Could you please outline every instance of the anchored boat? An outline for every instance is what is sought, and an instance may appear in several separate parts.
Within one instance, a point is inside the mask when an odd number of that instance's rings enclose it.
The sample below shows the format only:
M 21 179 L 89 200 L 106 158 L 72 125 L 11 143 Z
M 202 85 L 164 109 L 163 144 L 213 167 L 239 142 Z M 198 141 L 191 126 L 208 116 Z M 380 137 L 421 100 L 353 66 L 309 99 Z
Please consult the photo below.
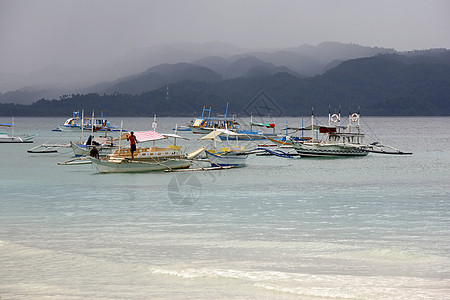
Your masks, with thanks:
M 234 136 L 237 143 L 238 143 L 238 137 L 240 134 L 230 131 L 226 129 L 219 129 L 211 132 L 200 139 L 201 140 L 214 140 L 214 149 L 209 150 L 205 150 L 207 160 L 209 160 L 212 167 L 222 167 L 227 166 L 240 167 L 245 166 L 248 154 L 245 150 L 245 146 L 240 146 L 237 144 L 235 146 L 229 146 L 227 138 L 227 146 L 219 149 L 217 147 L 217 143 L 222 141 L 216 137 L 221 135 L 230 136 Z
M 361 131 L 359 121 L 360 115 L 355 113 L 350 116 L 348 127 L 340 126 L 340 116 L 334 114 L 329 116 L 329 120 L 339 122 L 335 127 L 330 124 L 327 126 L 314 125 L 314 115 L 311 115 L 311 125 L 303 130 L 311 130 L 311 140 L 307 141 L 297 142 L 290 140 L 291 144 L 301 157 L 340 157 L 365 156 L 369 153 L 362 147 L 364 146 L 363 141 L 364 135 Z M 315 139 L 316 133 L 320 133 L 325 134 L 326 139 L 322 140 Z
M 154 145 L 151 147 L 138 147 L 134 153 L 134 159 L 131 155 L 130 148 L 122 148 L 116 149 L 113 153 L 108 155 L 104 158 L 87 157 L 100 173 L 144 172 L 166 170 L 181 169 L 190 167 L 193 159 L 203 151 L 206 147 L 202 147 L 193 152 L 189 153 L 181 152 L 181 146 L 171 145 L 164 147 L 156 147 L 155 142 L 159 140 L 166 139 L 168 136 L 176 138 L 181 138 L 180 136 L 159 134 L 155 131 L 139 131 L 134 133 L 139 143 L 151 141 Z
M 0 123 L 0 127 L 2 127 L 11 128 L 12 132 L 9 136 L 6 132 L 4 133 L 0 133 L 0 143 L 33 143 L 32 139 L 38 134 L 15 136 L 14 134 L 14 130 L 15 126 L 14 119 L 12 119 L 12 123 Z
M 387 154 L 413 154 L 409 152 L 403 152 L 390 146 L 384 145 L 378 142 L 368 144 L 362 143 L 365 135 L 360 128 L 360 113 L 353 113 L 349 115 L 347 126 L 341 125 L 341 113 L 332 115 L 329 113 L 327 126 L 318 125 L 314 125 L 314 115 L 311 116 L 311 125 L 302 130 L 311 131 L 311 139 L 308 141 L 296 141 L 290 140 L 289 142 L 301 157 L 359 157 L 368 155 L 369 152 Z M 325 135 L 326 139 L 319 139 L 315 138 L 319 133 Z
M 227 129 L 232 131 L 236 131 L 240 127 L 239 123 L 232 119 L 227 119 L 228 109 L 228 102 L 227 104 L 226 111 L 224 117 L 225 118 L 221 118 L 211 117 L 211 107 L 207 108 L 203 107 L 202 115 L 199 119 L 198 117 L 187 126 L 192 130 L 193 133 L 198 134 L 207 134 L 216 129 Z
M 108 120 L 103 117 L 103 111 L 100 118 L 96 119 L 93 112 L 92 117 L 84 117 L 84 114 L 82 110 L 81 116 L 79 111 L 74 111 L 72 117 L 67 119 L 63 124 L 52 130 L 53 131 L 59 131 L 68 132 L 84 130 L 104 131 L 108 131 L 119 132 L 120 128 L 112 125 Z

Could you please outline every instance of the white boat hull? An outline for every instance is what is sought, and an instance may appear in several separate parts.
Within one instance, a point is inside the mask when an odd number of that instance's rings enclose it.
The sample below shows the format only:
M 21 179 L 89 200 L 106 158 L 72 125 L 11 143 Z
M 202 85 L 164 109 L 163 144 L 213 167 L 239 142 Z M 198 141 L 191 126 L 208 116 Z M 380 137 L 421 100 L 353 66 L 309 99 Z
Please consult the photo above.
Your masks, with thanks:
M 70 142 L 70 145 L 73 151 L 74 151 L 74 155 L 78 157 L 81 156 L 89 155 L 91 150 L 93 146 L 79 145 L 72 142 Z M 98 149 L 100 157 L 101 156 L 105 156 L 114 152 L 119 147 L 103 146 L 96 146 L 97 150 Z
M 0 143 L 33 143 L 33 141 L 31 139 L 35 136 L 23 137 L 25 138 L 14 136 L 9 136 L 5 134 L 4 136 L 3 133 L 0 137 Z
M 191 131 L 195 134 L 207 134 L 211 132 L 212 130 L 213 132 L 213 128 L 205 128 L 195 127 L 190 125 L 187 127 L 189 127 Z
M 342 144 L 316 143 L 304 143 L 302 144 L 293 144 L 294 148 L 301 157 L 344 157 L 365 156 L 369 153 L 357 146 Z
M 205 151 L 207 159 L 211 162 L 211 166 L 216 167 L 232 166 L 236 167 L 240 167 L 245 166 L 248 155 L 244 153 L 240 152 L 234 153 L 235 152 L 231 152 L 220 154 L 216 154 L 206 151 Z

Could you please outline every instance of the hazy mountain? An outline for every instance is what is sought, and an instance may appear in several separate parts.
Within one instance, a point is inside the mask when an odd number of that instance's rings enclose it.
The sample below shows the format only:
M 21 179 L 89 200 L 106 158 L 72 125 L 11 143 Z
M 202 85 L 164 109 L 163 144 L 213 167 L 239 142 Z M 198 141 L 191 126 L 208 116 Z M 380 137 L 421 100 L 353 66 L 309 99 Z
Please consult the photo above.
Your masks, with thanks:
M 275 67 L 274 65 L 261 60 L 253 56 L 245 56 L 247 57 L 240 58 L 234 61 L 228 65 L 224 72 L 224 78 L 235 78 L 242 77 L 248 74 L 250 70 L 256 67 L 263 67 L 267 69 L 271 69 Z
M 383 48 L 377 47 L 371 47 L 363 46 L 355 44 L 347 44 L 336 42 L 322 42 L 316 46 L 306 45 L 302 45 L 294 48 L 290 48 L 286 50 L 302 54 L 312 58 L 324 65 L 328 64 L 335 60 L 339 60 L 343 61 L 351 59 L 366 57 L 370 57 L 382 53 L 397 53 L 394 49 Z
M 101 93 L 139 93 L 158 88 L 167 84 L 189 79 L 199 81 L 208 80 L 212 81 L 219 80 L 218 74 L 224 78 L 264 76 L 281 72 L 287 72 L 296 76 L 312 76 L 319 75 L 337 66 L 344 61 L 357 58 L 370 57 L 384 53 L 395 53 L 394 49 L 361 46 L 354 44 L 345 44 L 333 42 L 325 42 L 315 46 L 306 45 L 280 50 L 246 51 L 229 44 L 223 43 L 192 44 L 186 43 L 164 45 L 145 49 L 136 49 L 95 70 L 66 70 L 62 68 L 50 67 L 28 75 L 1 74 L 0 77 L 2 86 L 10 86 L 19 87 L 19 83 L 24 85 L 25 89 L 10 90 L 7 98 L 0 94 L 0 102 L 30 103 L 43 97 L 49 98 L 64 94 L 96 92 Z M 418 60 L 428 61 L 432 58 L 436 63 L 440 63 L 444 58 L 439 58 L 440 53 L 438 49 L 431 51 L 414 51 L 405 53 L 405 57 L 411 56 Z M 209 69 L 183 70 L 173 70 L 171 74 L 164 73 L 164 70 L 156 68 L 162 64 L 176 65 L 182 62 L 186 62 Z M 42 84 L 49 81 L 53 84 Z M 30 93 L 23 93 L 24 90 Z
M 0 115 L 66 115 L 68 111 L 79 108 L 100 110 L 108 106 L 108 115 L 150 116 L 156 113 L 160 116 L 194 116 L 204 105 L 213 106 L 215 111 L 222 111 L 226 103 L 230 101 L 230 113 L 239 115 L 247 114 L 246 108 L 261 91 L 265 91 L 271 101 L 281 108 L 283 114 L 293 116 L 309 115 L 313 106 L 316 115 L 327 115 L 329 106 L 334 110 L 341 106 L 343 114 L 361 109 L 362 115 L 450 115 L 450 50 L 438 52 L 434 50 L 422 53 L 394 54 L 384 54 L 371 57 L 348 60 L 323 74 L 307 78 L 299 78 L 286 72 L 263 76 L 241 77 L 214 82 L 196 81 L 181 81 L 171 85 L 170 102 L 165 97 L 165 87 L 137 95 L 127 95 L 117 94 L 101 96 L 97 94 L 76 95 L 59 101 L 42 100 L 28 106 L 12 105 L 0 105 Z
M 133 49 L 122 55 L 101 66 L 92 66 L 92 69 L 79 69 L 67 68 L 59 66 L 49 66 L 40 70 L 27 74 L 14 74 L 0 73 L 0 93 L 12 92 L 24 88 L 28 90 L 38 90 L 55 89 L 62 90 L 62 93 L 73 93 L 77 89 L 82 92 L 88 87 L 103 82 L 113 81 L 128 76 L 141 73 L 153 66 L 165 63 L 176 64 L 176 63 L 194 61 L 209 56 L 221 56 L 226 57 L 240 53 L 245 51 L 231 44 L 218 42 L 212 42 L 203 44 L 187 43 L 180 43 L 168 44 L 145 48 Z
M 108 80 L 119 78 L 130 75 L 140 73 L 146 70 L 150 67 L 166 63 L 170 64 L 174 64 L 182 62 L 190 62 L 210 56 L 219 56 L 226 57 L 245 51 L 235 46 L 227 43 L 215 42 L 198 44 L 192 43 L 177 43 L 162 45 L 146 48 L 134 49 L 117 58 L 109 63 L 104 65 L 98 72 L 107 76 L 114 74 L 116 78 L 105 78 Z
M 31 104 L 36 101 L 43 98 L 48 99 L 59 99 L 60 95 L 63 95 L 63 90 L 47 89 L 30 90 L 23 88 L 24 89 L 17 90 L 12 92 L 0 93 L 0 103 L 6 103 L 27 104 L 25 105 Z
M 272 65 L 270 66 L 256 66 L 248 70 L 246 74 L 241 77 L 247 78 L 252 77 L 262 77 L 271 75 L 279 73 L 287 73 L 293 76 L 298 77 L 303 77 L 288 68 L 282 66 L 280 67 L 276 67 Z
M 323 67 L 324 65 L 318 61 L 314 58 L 303 54 L 291 51 L 283 50 L 282 51 L 268 52 L 263 52 L 261 51 L 248 53 L 253 56 L 261 60 L 272 64 L 279 67 L 285 67 L 295 72 L 304 76 L 310 76 L 322 73 Z
M 155 66 L 139 74 L 125 77 L 115 81 L 99 84 L 84 91 L 84 93 L 92 92 L 113 94 L 111 93 L 122 93 L 137 94 L 157 89 L 178 82 L 187 80 L 191 81 L 210 82 L 215 82 L 219 81 L 223 78 L 231 78 L 261 76 L 265 76 L 281 72 L 286 72 L 296 76 L 300 76 L 286 67 L 278 67 L 254 57 L 245 57 L 232 61 L 217 57 L 212 56 L 196 61 L 205 66 L 187 63 L 167 64 L 163 64 Z M 210 66 L 211 68 L 205 67 Z
M 89 89 L 89 92 L 96 92 L 112 94 L 113 93 L 119 93 L 138 94 L 156 89 L 181 81 L 188 80 L 192 81 L 213 82 L 221 80 L 221 76 L 210 69 L 201 66 L 185 63 L 179 63 L 175 64 L 163 64 L 155 66 L 139 74 L 127 77 L 111 82 L 97 85 Z
M 225 57 L 215 56 L 208 56 L 192 62 L 192 64 L 203 66 L 212 70 L 219 74 L 224 75 L 226 71 L 226 70 L 231 63 L 232 62 L 228 59 L 223 58 Z

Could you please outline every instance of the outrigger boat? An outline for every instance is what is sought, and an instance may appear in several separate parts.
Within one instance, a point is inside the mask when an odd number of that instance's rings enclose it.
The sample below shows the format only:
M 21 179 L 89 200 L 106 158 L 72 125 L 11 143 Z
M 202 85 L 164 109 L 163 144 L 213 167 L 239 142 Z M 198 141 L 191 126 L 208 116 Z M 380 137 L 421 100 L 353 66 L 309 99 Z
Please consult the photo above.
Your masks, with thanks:
M 237 137 L 241 135 L 237 133 L 230 131 L 226 129 L 219 129 L 211 132 L 200 139 L 201 140 L 214 140 L 214 149 L 209 150 L 205 150 L 206 158 L 210 162 L 212 167 L 224 167 L 226 166 L 241 167 L 246 165 L 246 160 L 249 154 L 245 151 L 245 147 L 237 145 L 235 146 L 229 146 L 227 139 L 227 147 L 220 148 L 220 150 L 217 149 L 217 143 L 222 141 L 216 137 L 221 135 L 230 136 L 235 136 L 237 141 L 238 141 Z
M 275 123 L 263 123 L 253 122 L 252 116 L 251 115 L 251 120 L 249 124 L 250 126 L 250 130 L 238 129 L 234 130 L 240 135 L 220 135 L 219 138 L 223 140 L 237 140 L 235 139 L 244 140 L 265 140 L 267 136 L 268 137 L 276 138 L 278 136 L 275 132 Z M 274 130 L 272 132 L 258 131 L 254 130 L 253 126 L 254 127 L 265 128 Z
M 59 126 L 51 131 L 61 131 L 66 132 L 79 131 L 83 129 L 88 130 L 94 129 L 96 131 L 110 131 L 119 132 L 120 128 L 111 125 L 109 121 L 103 117 L 103 111 L 99 119 L 84 117 L 82 111 L 82 115 L 79 111 L 74 111 L 72 117 L 67 119 L 63 124 Z
M 138 147 L 134 153 L 134 159 L 131 155 L 130 148 L 119 148 L 104 158 L 96 158 L 88 156 L 89 159 L 99 172 L 104 173 L 142 172 L 179 169 L 190 168 L 193 159 L 206 149 L 204 146 L 190 153 L 181 152 L 181 146 L 171 145 L 164 147 L 155 147 L 155 141 L 166 139 L 168 136 L 176 138 L 181 138 L 180 136 L 172 135 L 165 135 L 152 131 L 139 131 L 134 133 L 139 143 L 153 141 L 153 147 Z
M 340 115 L 329 116 L 329 122 L 336 120 L 339 124 L 338 126 L 324 126 L 314 125 L 314 114 L 311 115 L 311 125 L 303 130 L 311 130 L 311 141 L 298 142 L 290 141 L 291 144 L 301 157 L 344 157 L 365 156 L 369 153 L 361 146 L 365 146 L 363 143 L 364 134 L 360 131 L 360 115 L 355 113 L 350 116 L 348 127 L 340 126 L 340 120 Z M 322 133 L 328 137 L 324 140 L 315 139 L 316 133 Z
M 192 130 L 193 133 L 198 134 L 207 134 L 216 129 L 227 129 L 233 131 L 237 131 L 240 126 L 238 122 L 233 119 L 227 119 L 228 109 L 228 104 L 227 102 L 226 110 L 224 118 L 219 118 L 211 117 L 211 107 L 207 108 L 203 107 L 202 115 L 199 119 L 198 117 L 187 126 Z M 206 115 L 207 112 L 207 117 Z
M 75 143 L 71 141 L 70 144 L 75 156 L 78 157 L 88 155 L 93 148 L 96 148 L 100 156 L 105 156 L 112 153 L 118 147 L 114 143 L 113 136 L 107 136 L 108 131 L 107 128 L 101 126 L 97 127 L 93 127 L 91 126 L 89 130 L 90 134 L 87 140 L 83 143 Z M 83 135 L 85 127 L 83 122 L 84 120 L 82 111 L 81 136 L 80 141 L 84 140 L 83 139 Z M 94 137 L 94 133 L 98 131 L 101 131 L 105 135 L 97 137 Z M 94 113 L 94 111 L 90 119 L 94 124 L 96 123 Z
M 14 129 L 15 125 L 14 123 L 14 119 L 12 119 L 12 123 L 1 123 L 0 126 L 1 127 L 11 128 L 12 130 L 11 136 L 6 133 L 0 133 L 0 143 L 33 143 L 32 139 L 38 134 L 29 135 L 15 136 L 14 133 Z
M 329 112 L 328 121 L 328 126 L 314 125 L 314 115 L 311 116 L 311 125 L 303 130 L 311 130 L 311 140 L 307 141 L 296 141 L 290 140 L 289 142 L 301 157 L 359 157 L 368 155 L 368 152 L 388 154 L 413 154 L 404 152 L 389 146 L 383 145 L 379 142 L 375 142 L 371 144 L 364 144 L 363 141 L 365 134 L 361 131 L 360 120 L 360 114 L 356 113 L 350 114 L 348 118 L 348 126 L 341 126 L 341 117 L 340 113 L 331 115 Z M 315 138 L 317 133 L 321 133 L 326 135 L 326 139 L 322 140 Z M 332 123 L 338 123 L 333 126 Z M 387 152 L 385 148 L 389 149 Z
M 84 144 L 77 144 L 71 141 L 70 140 L 70 145 L 76 157 L 82 156 L 89 155 L 91 149 L 95 147 L 99 152 L 99 156 L 105 156 L 112 153 L 118 146 L 114 145 L 113 136 L 94 137 L 90 134 L 88 138 Z
M 28 153 L 38 154 L 53 153 L 57 153 L 59 149 L 66 148 L 70 148 L 70 143 L 66 144 L 50 143 L 47 142 L 40 145 L 27 150 Z

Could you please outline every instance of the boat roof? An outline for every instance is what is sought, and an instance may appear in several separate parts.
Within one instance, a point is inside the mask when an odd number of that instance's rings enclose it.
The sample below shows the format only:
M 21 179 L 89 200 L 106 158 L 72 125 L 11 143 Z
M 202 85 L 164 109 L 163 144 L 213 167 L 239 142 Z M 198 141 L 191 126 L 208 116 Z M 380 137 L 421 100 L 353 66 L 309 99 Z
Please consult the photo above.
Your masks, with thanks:
M 155 131 L 135 131 L 134 134 L 135 135 L 138 142 L 154 141 L 164 139 L 166 138 L 166 136 Z M 126 132 L 118 139 L 122 140 L 127 139 L 130 135 L 130 133 L 129 132 Z
M 202 140 L 211 140 L 222 141 L 219 139 L 217 139 L 217 135 L 218 136 L 222 133 L 220 132 L 215 130 L 213 131 L 212 131 L 199 139 Z
M 231 136 L 246 136 L 246 134 L 241 134 L 225 129 L 217 129 L 212 131 L 206 135 L 200 138 L 200 140 L 211 140 L 222 141 L 218 139 L 216 137 L 222 134 L 228 135 Z
M 168 133 L 170 134 L 163 134 L 165 137 L 170 138 L 168 137 L 173 138 L 179 138 L 187 140 L 190 140 L 187 138 L 176 134 L 172 134 Z

